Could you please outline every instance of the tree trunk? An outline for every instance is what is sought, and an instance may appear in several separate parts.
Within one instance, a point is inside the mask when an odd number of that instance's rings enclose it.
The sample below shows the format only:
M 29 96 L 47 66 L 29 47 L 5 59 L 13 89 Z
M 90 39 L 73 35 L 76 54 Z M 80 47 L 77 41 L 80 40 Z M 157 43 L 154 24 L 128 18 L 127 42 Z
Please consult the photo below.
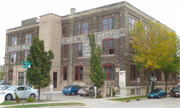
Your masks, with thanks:
M 40 101 L 40 87 L 38 87 L 38 101 Z
M 149 69 L 147 69 L 146 72 L 146 78 L 147 76 L 146 81 L 146 95 L 148 95 L 149 91 Z
M 165 76 L 166 85 L 165 86 L 165 90 L 167 94 L 167 78 L 169 77 Z

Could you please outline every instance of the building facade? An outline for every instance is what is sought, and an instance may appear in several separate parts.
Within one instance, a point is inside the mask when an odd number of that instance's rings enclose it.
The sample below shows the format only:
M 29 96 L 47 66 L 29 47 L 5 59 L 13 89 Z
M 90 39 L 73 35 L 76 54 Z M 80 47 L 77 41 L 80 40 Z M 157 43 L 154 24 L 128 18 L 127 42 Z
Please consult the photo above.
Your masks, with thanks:
M 23 21 L 20 27 L 15 28 L 7 30 L 6 39 L 5 64 L 6 79 L 6 83 L 13 85 L 19 85 L 24 84 L 25 74 L 26 69 L 22 65 L 23 61 L 25 61 L 30 49 L 31 43 L 34 36 L 38 36 L 40 40 L 44 40 L 45 44 L 45 50 L 47 51 L 51 49 L 55 55 L 50 73 L 52 82 L 50 83 L 54 85 L 54 91 L 62 90 L 64 86 L 71 84 L 77 84 L 82 86 L 89 85 L 93 85 L 93 84 L 89 77 L 90 73 L 89 61 L 91 56 L 88 35 L 88 33 L 94 33 L 96 40 L 96 44 L 102 48 L 103 53 L 101 57 L 102 61 L 101 63 L 103 70 L 106 74 L 106 78 L 104 86 L 106 89 L 106 93 L 111 93 L 113 87 L 117 94 L 128 95 L 132 95 L 137 94 L 137 84 L 138 86 L 137 78 L 140 78 L 140 94 L 145 94 L 146 78 L 143 70 L 138 71 L 135 69 L 135 65 L 133 61 L 134 52 L 131 46 L 131 41 L 130 37 L 131 35 L 129 31 L 132 27 L 135 21 L 142 21 L 146 25 L 150 21 L 158 22 L 154 19 L 125 1 L 117 3 L 97 8 L 81 12 L 76 13 L 74 8 L 71 9 L 71 13 L 66 16 L 62 16 L 56 15 L 51 13 L 40 16 L 40 19 L 35 18 L 29 19 Z M 151 76 L 156 76 L 157 80 L 155 83 L 155 87 L 165 88 L 164 74 L 160 70 L 156 70 L 151 72 Z M 122 70 L 126 71 L 126 86 L 122 87 L 119 86 L 119 71 Z M 168 90 L 177 84 L 175 75 L 170 75 L 168 83 Z M 42 88 L 42 91 L 49 91 L 49 87 L 45 87 L 47 88 Z

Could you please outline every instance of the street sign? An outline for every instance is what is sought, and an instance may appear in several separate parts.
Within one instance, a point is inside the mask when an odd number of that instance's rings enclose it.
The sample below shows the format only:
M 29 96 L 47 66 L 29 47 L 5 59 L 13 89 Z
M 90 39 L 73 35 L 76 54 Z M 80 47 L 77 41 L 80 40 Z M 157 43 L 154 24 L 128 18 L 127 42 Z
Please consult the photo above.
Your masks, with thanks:
M 119 86 L 126 86 L 126 71 L 119 71 Z
M 23 68 L 30 68 L 31 62 L 25 61 L 23 61 Z
M 155 82 L 157 79 L 154 75 L 151 79 L 151 81 Z
M 23 61 L 23 64 L 26 65 L 31 65 L 31 62 L 25 61 Z

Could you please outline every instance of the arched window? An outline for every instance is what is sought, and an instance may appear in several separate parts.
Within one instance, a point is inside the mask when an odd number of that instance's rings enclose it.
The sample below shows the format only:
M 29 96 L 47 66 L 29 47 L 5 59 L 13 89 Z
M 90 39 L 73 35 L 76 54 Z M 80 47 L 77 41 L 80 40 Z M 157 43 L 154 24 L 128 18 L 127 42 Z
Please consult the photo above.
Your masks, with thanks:
M 103 71 L 106 75 L 106 79 L 104 79 L 110 81 L 111 80 L 115 80 L 115 69 L 114 64 L 106 64 L 104 65 L 103 66 Z
M 83 79 L 83 66 L 75 66 L 74 71 L 74 80 L 77 81 L 82 81 Z
M 67 80 L 67 66 L 64 66 L 63 69 L 63 80 Z

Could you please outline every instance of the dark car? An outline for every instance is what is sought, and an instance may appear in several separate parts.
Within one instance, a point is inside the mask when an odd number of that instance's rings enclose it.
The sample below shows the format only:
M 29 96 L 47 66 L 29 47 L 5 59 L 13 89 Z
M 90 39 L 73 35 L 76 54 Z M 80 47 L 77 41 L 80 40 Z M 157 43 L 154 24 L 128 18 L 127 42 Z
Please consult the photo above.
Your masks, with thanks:
M 179 94 L 180 88 L 176 87 L 174 88 L 172 88 L 170 92 L 170 96 L 173 97 L 179 97 Z
M 162 89 L 156 89 L 152 90 L 148 95 L 148 98 L 157 98 L 166 97 L 167 93 Z
M 80 85 L 69 85 L 65 87 L 64 86 L 63 93 L 63 94 L 67 95 L 68 94 L 72 94 L 73 95 L 78 94 L 78 90 L 83 87 L 79 86 Z

